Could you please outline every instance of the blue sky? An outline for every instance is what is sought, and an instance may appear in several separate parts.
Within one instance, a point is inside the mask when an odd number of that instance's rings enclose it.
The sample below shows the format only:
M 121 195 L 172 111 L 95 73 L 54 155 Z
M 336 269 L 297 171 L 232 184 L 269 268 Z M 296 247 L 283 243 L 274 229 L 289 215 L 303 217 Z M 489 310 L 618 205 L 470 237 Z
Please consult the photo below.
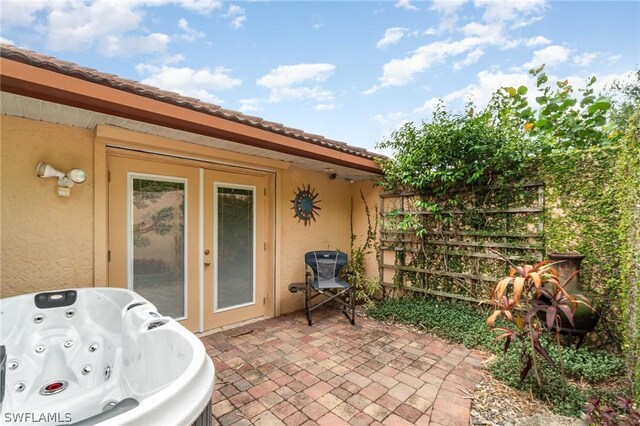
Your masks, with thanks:
M 482 107 L 498 86 L 533 85 L 527 69 L 545 63 L 552 79 L 568 79 L 579 87 L 588 75 L 598 75 L 600 88 L 615 79 L 624 79 L 640 65 L 640 1 L 453 0 L 435 1 L 252 1 L 232 2 L 211 0 L 0 0 L 0 35 L 3 41 L 183 94 L 369 149 L 404 122 L 428 119 L 440 98 L 451 108 L 460 109 L 469 97 Z

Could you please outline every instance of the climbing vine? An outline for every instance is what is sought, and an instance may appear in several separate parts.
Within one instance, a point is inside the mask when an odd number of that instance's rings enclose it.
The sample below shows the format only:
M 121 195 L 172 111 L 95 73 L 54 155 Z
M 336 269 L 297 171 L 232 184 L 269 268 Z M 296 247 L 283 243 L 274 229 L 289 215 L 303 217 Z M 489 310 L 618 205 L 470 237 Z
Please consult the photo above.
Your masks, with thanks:
M 631 370 L 632 380 L 635 386 L 634 393 L 639 399 L 640 389 L 640 316 L 638 311 L 640 276 L 640 110 L 636 110 L 635 114 L 630 118 L 623 144 L 614 169 L 616 178 L 614 182 L 617 204 L 620 208 L 620 216 L 618 229 L 620 260 L 620 279 L 619 288 L 621 303 L 621 329 L 623 337 L 622 345 L 630 366 L 636 366 Z

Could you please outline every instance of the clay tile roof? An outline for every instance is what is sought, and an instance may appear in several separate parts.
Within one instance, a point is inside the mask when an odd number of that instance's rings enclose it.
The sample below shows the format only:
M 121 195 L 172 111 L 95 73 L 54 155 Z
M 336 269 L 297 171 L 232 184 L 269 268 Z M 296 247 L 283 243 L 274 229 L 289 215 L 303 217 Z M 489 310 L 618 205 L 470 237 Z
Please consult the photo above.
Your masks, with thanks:
M 353 146 L 318 135 L 307 133 L 300 129 L 291 128 L 279 123 L 268 121 L 258 117 L 246 115 L 237 111 L 225 109 L 217 105 L 207 103 L 195 98 L 189 97 L 131 80 L 66 61 L 7 44 L 0 44 L 0 57 L 23 63 L 109 87 L 197 111 L 250 126 L 297 139 L 316 145 L 322 146 L 368 159 L 385 158 L 382 155 L 370 152 L 365 149 Z

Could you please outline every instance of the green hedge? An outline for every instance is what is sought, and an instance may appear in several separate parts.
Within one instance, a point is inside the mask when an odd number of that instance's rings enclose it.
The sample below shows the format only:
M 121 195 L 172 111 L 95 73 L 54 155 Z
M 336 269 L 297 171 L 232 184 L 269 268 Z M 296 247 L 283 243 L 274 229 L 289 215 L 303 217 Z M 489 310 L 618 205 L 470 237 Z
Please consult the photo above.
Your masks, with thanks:
M 637 113 L 630 121 L 624 142 L 613 147 L 571 151 L 547 157 L 539 171 L 540 177 L 545 183 L 545 240 L 547 252 L 577 251 L 587 256 L 582 264 L 580 279 L 583 288 L 589 291 L 594 301 L 600 308 L 602 315 L 596 334 L 601 343 L 615 344 L 626 355 L 632 380 L 636 385 L 636 399 L 640 388 L 640 367 L 638 363 L 638 317 L 637 313 L 638 297 L 638 258 L 640 251 L 640 154 L 639 131 L 640 117 Z

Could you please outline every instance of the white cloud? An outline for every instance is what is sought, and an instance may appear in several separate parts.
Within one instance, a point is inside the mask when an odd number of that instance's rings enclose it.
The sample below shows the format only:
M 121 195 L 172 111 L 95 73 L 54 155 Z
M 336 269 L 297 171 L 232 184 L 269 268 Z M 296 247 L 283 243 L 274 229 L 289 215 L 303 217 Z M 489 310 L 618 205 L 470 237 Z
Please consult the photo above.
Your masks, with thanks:
M 525 45 L 529 47 L 533 47 L 541 45 L 547 45 L 551 43 L 551 41 L 545 37 L 538 35 L 540 36 L 533 37 L 525 40 Z
M 399 128 L 410 121 L 405 113 L 400 111 L 395 112 L 391 112 L 386 114 L 376 114 L 370 119 L 377 124 L 387 128 L 391 128 L 394 130 Z
M 500 22 L 521 20 L 526 16 L 532 14 L 539 14 L 546 9 L 546 0 L 520 0 L 516 1 L 506 0 L 475 0 L 476 7 L 485 7 L 483 19 L 488 22 Z
M 112 56 L 163 52 L 169 40 L 165 41 L 164 34 L 157 33 L 149 34 L 144 31 L 143 21 L 146 8 L 174 4 L 189 10 L 205 14 L 222 6 L 221 0 L 90 0 L 83 1 L 62 0 L 4 0 L 0 21 L 4 28 L 25 26 L 44 37 L 48 48 L 54 51 L 82 51 L 96 48 L 100 54 Z
M 379 82 L 371 88 L 365 91 L 364 94 L 370 94 L 374 93 L 381 88 L 406 85 L 412 81 L 415 74 L 423 72 L 435 64 L 444 62 L 447 58 L 461 54 L 479 46 L 486 41 L 479 37 L 469 37 L 458 41 L 438 41 L 422 46 L 413 52 L 411 56 L 401 59 L 394 59 L 386 63 L 383 67 L 383 75 L 379 78 Z
M 468 0 L 433 0 L 432 4 L 430 9 L 437 11 L 445 15 L 450 15 L 455 13 L 461 6 L 465 4 Z
M 428 28 L 424 33 L 427 35 L 436 35 L 455 30 L 457 25 L 458 19 L 457 10 L 469 0 L 434 0 L 431 5 L 430 10 L 434 10 L 442 15 L 439 24 L 437 28 L 433 27 Z
M 7 44 L 15 45 L 14 41 L 11 40 L 0 36 L 0 43 Z
M 529 19 L 519 20 L 512 24 L 510 28 L 513 29 L 517 29 L 525 27 L 531 25 L 536 22 L 543 20 L 543 16 L 535 16 Z
M 585 53 L 581 55 L 577 55 L 574 57 L 574 61 L 577 65 L 585 67 L 590 65 L 593 60 L 597 58 L 597 57 L 601 55 L 597 52 L 585 52 Z
M 327 104 L 324 103 L 316 105 L 315 110 L 320 111 L 328 111 L 333 110 L 337 107 L 333 104 Z
M 435 98 L 431 98 L 425 102 L 422 106 L 418 107 L 413 111 L 416 113 L 425 115 L 430 114 L 431 114 L 442 101 L 441 99 L 437 98 L 433 97 Z
M 208 13 L 222 6 L 222 0 L 178 0 L 174 1 L 154 0 L 150 3 L 156 4 L 161 3 L 177 3 L 183 7 L 204 14 Z
M 379 48 L 384 48 L 391 45 L 398 43 L 404 36 L 407 30 L 406 28 L 397 27 L 393 27 L 385 30 L 383 37 L 377 42 L 376 46 Z
M 190 27 L 189 23 L 184 17 L 178 20 L 178 25 L 181 30 L 183 30 L 183 34 L 178 35 L 177 38 L 188 42 L 192 42 L 198 39 L 205 37 L 205 34 Z
M 254 98 L 249 98 L 247 99 L 240 99 L 240 101 L 239 101 L 241 105 L 238 109 L 240 111 L 244 113 L 256 111 L 258 111 L 261 109 L 259 105 L 260 105 L 260 99 Z
M 420 9 L 410 3 L 410 0 L 397 0 L 396 4 L 395 2 L 395 7 L 398 8 L 402 8 L 406 10 L 412 11 L 416 11 Z
M 505 73 L 498 71 L 483 70 L 477 74 L 477 82 L 469 85 L 463 88 L 449 93 L 439 98 L 432 98 L 428 100 L 421 106 L 415 109 L 416 113 L 424 114 L 431 113 L 440 102 L 447 104 L 459 101 L 463 103 L 469 101 L 473 101 L 475 105 L 481 108 L 487 105 L 495 91 L 503 87 L 518 87 L 523 85 L 530 88 L 536 86 L 533 77 L 527 73 Z M 531 90 L 527 95 L 531 103 L 535 97 L 535 91 Z
M 571 49 L 558 45 L 552 45 L 543 49 L 534 51 L 533 57 L 531 61 L 524 64 L 523 67 L 528 68 L 536 68 L 544 64 L 548 67 L 559 65 L 567 61 L 571 52 Z
M 474 22 L 472 22 L 462 27 L 460 31 L 467 37 L 481 37 L 484 41 L 489 42 L 495 43 L 503 39 L 504 37 L 502 30 L 502 26 L 499 24 L 481 24 Z
M 224 102 L 214 94 L 214 92 L 228 90 L 241 85 L 241 80 L 234 78 L 230 75 L 231 70 L 223 67 L 217 67 L 212 70 L 208 68 L 202 68 L 197 70 L 186 67 L 179 68 L 164 65 L 160 66 L 145 64 L 138 64 L 135 69 L 141 74 L 146 77 L 142 79 L 142 83 L 158 87 L 164 90 L 173 91 L 181 94 L 187 96 L 195 97 L 208 102 L 217 103 Z
M 609 63 L 610 64 L 617 63 L 622 57 L 622 55 L 618 54 L 608 54 L 607 56 L 607 60 Z
M 475 63 L 483 56 L 485 52 L 481 49 L 476 49 L 467 54 L 464 60 L 454 63 L 453 68 L 454 71 L 458 71 L 466 66 L 468 66 Z
M 230 24 L 232 28 L 236 30 L 242 27 L 246 20 L 245 10 L 243 8 L 236 5 L 230 5 L 227 11 L 226 16 L 231 20 Z
M 335 65 L 323 63 L 312 64 L 304 63 L 293 65 L 283 65 L 271 70 L 268 74 L 263 76 L 257 80 L 257 84 L 270 90 L 269 102 L 280 102 L 287 99 L 312 99 L 318 101 L 323 101 L 333 99 L 333 92 L 320 88 L 320 83 L 324 82 L 335 70 Z
M 166 65 L 178 63 L 184 61 L 185 59 L 184 55 L 180 54 L 173 54 L 175 55 L 170 55 L 163 57 L 162 62 L 162 63 Z
M 139 54 L 158 53 L 165 52 L 170 41 L 170 36 L 160 33 L 154 33 L 147 36 L 112 36 L 108 35 L 97 42 L 97 49 L 103 55 L 108 57 L 123 56 L 134 56 Z
M 46 8 L 49 2 L 46 0 L 33 0 L 29 1 L 19 0 L 2 0 L 2 10 L 0 14 L 0 26 L 5 30 L 6 30 L 14 26 L 29 26 L 34 22 L 35 18 L 34 14 L 38 11 Z

